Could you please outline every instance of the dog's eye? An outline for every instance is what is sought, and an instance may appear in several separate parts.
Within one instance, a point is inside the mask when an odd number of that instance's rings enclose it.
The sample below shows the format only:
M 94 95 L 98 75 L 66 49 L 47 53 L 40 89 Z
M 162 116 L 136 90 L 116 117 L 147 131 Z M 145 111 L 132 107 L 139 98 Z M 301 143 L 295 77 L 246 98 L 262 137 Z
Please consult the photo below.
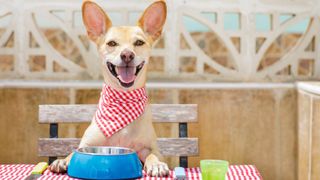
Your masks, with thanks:
M 145 44 L 145 42 L 141 40 L 138 40 L 134 42 L 134 46 L 141 46 Z
M 113 47 L 118 45 L 119 44 L 114 41 L 109 41 L 107 44 L 108 46 Z

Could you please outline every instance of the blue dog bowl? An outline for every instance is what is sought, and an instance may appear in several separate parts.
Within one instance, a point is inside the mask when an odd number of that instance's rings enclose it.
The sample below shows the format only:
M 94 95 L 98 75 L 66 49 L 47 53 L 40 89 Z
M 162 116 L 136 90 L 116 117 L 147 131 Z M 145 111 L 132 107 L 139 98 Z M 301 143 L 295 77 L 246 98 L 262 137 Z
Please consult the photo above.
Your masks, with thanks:
M 80 148 L 77 150 L 75 150 L 73 155 L 68 166 L 68 175 L 72 177 L 84 179 L 134 179 L 142 177 L 142 165 L 135 151 L 127 148 L 115 147 L 98 147 L 90 147 Z

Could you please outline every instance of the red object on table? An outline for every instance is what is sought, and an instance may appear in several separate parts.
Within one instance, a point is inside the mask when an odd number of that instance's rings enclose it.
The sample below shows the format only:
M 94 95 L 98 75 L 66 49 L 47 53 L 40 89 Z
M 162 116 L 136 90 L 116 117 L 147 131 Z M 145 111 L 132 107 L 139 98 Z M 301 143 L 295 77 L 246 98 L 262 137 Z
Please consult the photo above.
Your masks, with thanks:
M 22 180 L 26 178 L 30 174 L 32 170 L 35 165 L 25 164 L 11 164 L 9 165 L 0 165 L 0 180 Z M 231 165 L 228 170 L 227 177 L 228 180 L 262 180 L 262 178 L 255 166 L 251 165 Z M 37 180 L 75 180 L 75 178 L 71 178 L 66 174 L 56 174 L 46 170 L 42 176 Z M 201 180 L 201 175 L 200 168 L 187 168 L 185 169 L 188 180 Z M 170 171 L 170 176 L 165 178 L 149 177 L 144 174 L 144 177 L 140 180 L 157 180 L 155 179 L 164 180 L 174 180 L 174 175 L 173 171 Z

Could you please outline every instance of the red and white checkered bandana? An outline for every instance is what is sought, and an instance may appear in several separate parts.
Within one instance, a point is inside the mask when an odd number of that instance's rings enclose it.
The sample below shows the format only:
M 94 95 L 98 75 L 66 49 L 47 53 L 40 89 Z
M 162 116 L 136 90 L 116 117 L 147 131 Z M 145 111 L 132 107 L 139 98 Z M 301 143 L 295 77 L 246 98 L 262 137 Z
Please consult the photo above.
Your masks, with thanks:
M 123 128 L 135 120 L 144 113 L 145 108 L 147 100 L 147 97 L 145 88 L 136 89 L 131 91 L 120 91 L 112 88 L 108 85 L 104 84 L 101 94 L 97 110 L 95 115 L 95 119 L 98 126 L 105 136 L 109 137 Z

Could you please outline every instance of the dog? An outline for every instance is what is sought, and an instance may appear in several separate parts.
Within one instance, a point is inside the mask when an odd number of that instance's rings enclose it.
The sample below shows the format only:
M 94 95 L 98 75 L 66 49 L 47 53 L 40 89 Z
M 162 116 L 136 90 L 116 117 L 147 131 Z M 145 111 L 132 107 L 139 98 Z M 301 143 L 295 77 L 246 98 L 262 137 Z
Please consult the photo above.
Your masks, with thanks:
M 143 13 L 136 26 L 112 26 L 112 22 L 104 11 L 99 5 L 92 1 L 87 0 L 82 3 L 82 14 L 83 20 L 89 39 L 96 44 L 101 60 L 102 73 L 107 90 L 124 93 L 131 92 L 145 88 L 148 61 L 153 43 L 161 36 L 163 27 L 165 23 L 167 11 L 166 3 L 160 0 L 152 3 Z M 162 162 L 162 158 L 157 146 L 156 139 L 156 135 L 152 123 L 151 110 L 149 104 L 144 105 L 145 101 L 141 101 L 142 113 L 137 115 L 129 110 L 125 111 L 120 108 L 119 111 L 135 114 L 134 119 L 129 123 L 117 129 L 113 133 L 113 127 L 110 134 L 106 133 L 97 119 L 102 115 L 97 111 L 96 115 L 82 137 L 79 148 L 91 146 L 117 146 L 130 148 L 136 151 L 140 160 L 144 165 L 144 169 L 148 175 L 161 177 L 169 175 L 169 169 L 166 163 Z M 62 173 L 67 171 L 67 167 L 72 156 L 72 153 L 64 159 L 56 159 L 48 168 L 53 172 Z M 99 108 L 103 100 L 102 95 L 107 92 L 102 92 L 99 103 Z M 132 105 L 125 107 L 130 109 Z M 117 102 L 117 98 L 114 98 L 115 102 Z M 126 97 L 122 100 L 126 101 Z M 142 92 L 142 99 L 144 97 Z M 118 107 L 116 103 L 114 106 Z M 104 128 L 111 128 L 107 126 Z

